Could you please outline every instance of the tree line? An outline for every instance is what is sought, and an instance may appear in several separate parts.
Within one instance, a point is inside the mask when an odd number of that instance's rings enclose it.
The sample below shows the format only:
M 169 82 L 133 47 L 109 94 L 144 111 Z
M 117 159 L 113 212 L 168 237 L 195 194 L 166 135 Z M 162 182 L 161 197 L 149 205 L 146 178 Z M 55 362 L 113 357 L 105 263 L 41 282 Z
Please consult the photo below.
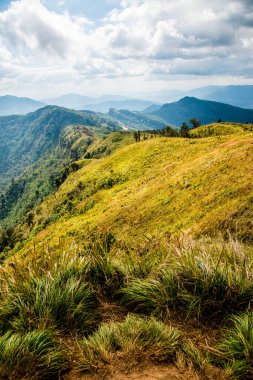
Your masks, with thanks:
M 190 133 L 189 135 L 190 130 L 194 129 L 200 126 L 201 125 L 201 121 L 195 118 L 190 118 L 189 122 L 192 126 L 188 126 L 184 121 L 182 124 L 180 128 L 181 129 L 176 129 L 173 127 L 168 125 L 162 129 L 156 130 L 150 130 L 142 132 L 138 130 L 133 133 L 135 141 L 137 142 L 141 141 L 141 136 L 143 140 L 145 140 L 150 136 L 151 138 L 155 136 L 177 137 L 183 137 L 185 138 L 190 137 Z

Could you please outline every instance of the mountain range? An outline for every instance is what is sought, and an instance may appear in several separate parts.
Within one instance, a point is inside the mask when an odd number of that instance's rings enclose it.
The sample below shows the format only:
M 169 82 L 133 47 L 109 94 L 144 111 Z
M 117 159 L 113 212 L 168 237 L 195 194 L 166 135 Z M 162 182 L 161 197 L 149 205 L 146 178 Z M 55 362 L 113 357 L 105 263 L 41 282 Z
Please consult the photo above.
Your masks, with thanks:
M 37 101 L 29 98 L 23 97 L 19 97 L 7 95 L 0 97 L 0 116 L 9 115 L 14 115 L 12 114 L 21 115 L 29 113 L 27 112 L 32 112 L 46 105 L 46 103 Z
M 212 101 L 202 100 L 192 97 L 185 97 L 178 101 L 173 103 L 165 104 L 157 110 L 150 114 L 156 116 L 165 121 L 169 124 L 178 127 L 184 122 L 188 123 L 191 118 L 196 118 L 201 121 L 202 124 L 206 124 L 215 122 L 219 120 L 221 121 L 232 122 L 247 123 L 245 122 L 253 123 L 253 110 L 249 109 L 245 109 L 237 107 L 222 103 Z
M 57 98 L 49 99 L 45 100 L 47 104 L 76 109 L 81 110 L 91 110 L 97 112 L 107 113 L 110 108 L 123 109 L 133 110 L 136 111 L 140 111 L 154 103 L 152 101 L 148 100 L 135 99 L 123 96 L 117 95 L 106 95 L 96 98 L 89 97 L 75 94 L 67 94 Z
M 150 98 L 155 99 L 157 104 L 158 103 L 160 104 L 173 102 L 177 101 L 186 96 L 191 97 L 195 97 L 204 100 L 210 100 L 224 103 L 244 108 L 253 108 L 253 85 L 238 85 L 218 86 L 210 85 L 212 86 L 207 86 L 190 90 L 165 90 L 149 94 Z
M 165 90 L 146 94 L 146 99 L 140 99 L 117 95 L 105 95 L 97 98 L 76 94 L 66 94 L 59 97 L 39 101 L 27 98 L 22 98 L 8 95 L 0 97 L 0 115 L 25 114 L 36 110 L 46 105 L 55 105 L 61 107 L 69 108 L 77 110 L 90 110 L 95 112 L 108 113 L 111 107 L 118 110 L 125 109 L 132 111 L 143 111 L 149 113 L 158 110 L 164 104 L 177 101 L 184 97 L 195 97 L 204 100 L 208 100 L 220 102 L 244 108 L 253 108 L 253 85 L 231 85 L 229 86 L 208 86 L 185 91 L 179 90 Z
M 252 250 L 253 236 L 252 223 L 253 203 L 252 180 L 253 163 L 252 158 L 253 124 L 215 123 L 192 129 L 186 136 L 168 126 L 162 131 L 135 131 L 140 128 L 156 127 L 168 120 L 180 123 L 189 117 L 208 118 L 239 118 L 251 117 L 253 110 L 247 110 L 215 102 L 186 97 L 177 102 L 166 104 L 154 112 L 161 116 L 134 111 L 110 109 L 109 115 L 67 109 L 55 106 L 47 106 L 26 115 L 0 117 L 0 270 L 1 277 L 0 338 L 0 378 L 33 379 L 84 378 L 132 378 L 142 374 L 138 371 L 151 364 L 159 378 L 212 379 L 251 378 L 252 364 L 248 354 L 252 349 L 252 320 L 253 288 Z

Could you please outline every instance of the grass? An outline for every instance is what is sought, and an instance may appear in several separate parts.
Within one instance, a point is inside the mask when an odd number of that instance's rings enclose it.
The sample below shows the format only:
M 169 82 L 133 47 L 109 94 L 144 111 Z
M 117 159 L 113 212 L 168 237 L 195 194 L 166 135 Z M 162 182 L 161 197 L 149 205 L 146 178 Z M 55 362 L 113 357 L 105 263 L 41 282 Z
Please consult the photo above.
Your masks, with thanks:
M 31 274 L 27 276 L 27 273 L 19 271 L 18 275 L 16 274 L 12 277 L 6 278 L 2 288 L 0 311 L 0 325 L 2 331 L 10 331 L 21 332 L 30 331 L 37 329 L 57 328 L 65 331 L 78 330 L 85 334 L 89 333 L 98 324 L 99 318 L 97 311 L 97 302 L 95 293 L 91 286 L 84 281 L 80 274 L 69 271 L 64 271 L 57 274 L 53 277 L 49 274 L 38 277 Z
M 241 379 L 252 379 L 253 375 L 253 313 L 249 313 L 239 316 L 233 316 L 231 320 L 233 327 L 229 329 L 221 342 L 218 347 L 220 351 L 220 356 L 223 360 L 223 364 L 232 374 L 234 378 Z
M 129 367 L 149 361 L 171 363 L 185 362 L 200 368 L 210 344 L 217 355 L 219 364 L 239 378 L 252 378 L 251 355 L 251 335 L 253 290 L 252 281 L 253 276 L 252 225 L 252 142 L 253 132 L 232 127 L 233 134 L 191 139 L 156 138 L 122 147 L 110 156 L 92 160 L 70 176 L 53 196 L 48 198 L 35 212 L 33 232 L 17 253 L 4 262 L 0 269 L 0 341 L 2 346 L 0 369 L 6 377 L 25 378 L 43 378 L 44 372 L 57 378 L 59 369 L 57 357 L 64 353 L 71 369 L 93 371 L 97 368 L 101 370 L 124 363 Z M 217 343 L 201 332 L 198 340 L 194 322 L 204 331 L 211 328 L 225 333 L 222 343 L 215 349 Z M 40 367 L 24 368 L 30 357 L 42 363 Z M 36 351 L 29 342 L 34 337 L 42 351 Z M 178 326 L 188 335 L 195 334 L 193 342 L 186 339 Z M 125 144 L 120 135 L 115 135 L 116 144 Z M 47 341 L 43 334 L 50 337 L 50 344 L 38 343 Z M 108 305 L 107 314 L 103 316 L 104 304 Z M 55 362 L 47 358 L 56 353 Z M 234 318 L 232 328 L 229 321 L 232 314 Z M 207 339 L 206 345 L 198 342 Z M 122 310 L 116 316 L 114 310 Z M 190 234 L 198 238 L 191 239 Z
M 128 310 L 148 314 L 160 315 L 166 317 L 170 311 L 179 310 L 181 314 L 188 318 L 195 317 L 202 321 L 221 321 L 229 314 L 247 310 L 251 305 L 253 298 L 252 274 L 253 264 L 251 250 L 247 251 L 240 245 L 232 241 L 226 244 L 221 242 L 213 243 L 209 242 L 204 245 L 186 239 L 178 244 L 172 244 L 167 249 L 167 256 L 160 262 L 160 266 L 145 278 L 130 277 L 119 291 L 120 301 Z
M 96 370 L 111 365 L 116 362 L 121 363 L 121 367 L 130 367 L 141 359 L 142 360 L 171 363 L 176 362 L 178 353 L 187 355 L 187 360 L 192 360 L 194 356 L 192 347 L 184 341 L 181 333 L 176 329 L 168 326 L 152 318 L 143 318 L 132 315 L 128 315 L 123 322 L 116 322 L 108 324 L 102 324 L 98 330 L 93 335 L 86 339 L 81 343 L 82 355 L 78 366 L 79 370 Z M 200 360 L 193 364 L 200 366 Z
M 59 345 L 56 341 L 50 330 L 46 330 L 42 331 L 34 331 L 24 334 L 7 332 L 7 333 L 0 337 L 0 374 L 1 378 L 30 379 L 43 379 L 47 380 L 52 379 L 58 379 L 59 374 L 63 372 L 67 364 L 63 349 Z
M 108 156 L 91 161 L 68 178 L 54 195 L 49 197 L 35 212 L 33 230 L 29 240 L 20 251 L 24 253 L 33 251 L 34 241 L 38 251 L 48 239 L 52 247 L 56 247 L 61 236 L 69 243 L 74 240 L 80 245 L 85 244 L 85 233 L 98 229 L 111 229 L 119 242 L 135 249 L 145 241 L 164 234 L 178 236 L 183 232 L 198 237 L 204 235 L 216 236 L 219 231 L 226 238 L 230 235 L 249 243 L 253 240 L 251 221 L 253 194 L 251 184 L 253 165 L 251 158 L 252 154 L 252 141 L 245 141 L 231 146 L 227 144 L 231 141 L 240 141 L 253 138 L 253 133 L 238 126 L 232 127 L 233 134 L 192 139 L 158 137 L 121 147 Z
M 197 343 L 207 338 L 195 330 L 194 322 L 203 329 L 229 327 L 225 337 L 235 336 L 227 320 L 235 312 L 240 319 L 240 312 L 250 311 L 253 297 L 252 284 L 252 249 L 231 239 L 227 242 L 208 238 L 196 241 L 185 237 L 178 239 L 173 238 L 160 241 L 149 241 L 134 251 L 120 246 L 120 251 L 115 255 L 115 247 L 117 243 L 112 231 L 92 233 L 84 248 L 74 244 L 67 250 L 62 241 L 59 251 L 49 247 L 36 261 L 37 250 L 30 256 L 15 259 L 0 268 L 0 285 L 1 289 L 0 312 L 0 344 L 1 350 L 0 369 L 3 373 L 16 378 L 43 378 L 45 372 L 49 378 L 56 378 L 58 358 L 63 354 L 66 358 L 67 367 L 77 372 L 84 371 L 93 372 L 97 370 L 102 374 L 118 367 L 125 371 L 141 364 L 152 362 L 173 363 L 181 368 L 182 365 L 193 367 L 204 372 L 208 362 L 205 345 Z M 225 348 L 218 346 L 218 363 L 231 372 L 237 373 L 234 366 L 240 366 L 245 358 L 235 360 L 234 354 L 228 355 Z M 31 337 L 40 342 L 40 336 L 50 336 L 51 348 L 47 350 L 43 348 L 44 343 L 37 343 L 41 350 L 27 343 Z M 31 357 L 42 363 L 27 370 L 23 364 L 29 361 Z M 211 341 L 211 346 L 215 347 L 216 342 Z M 65 364 L 58 367 L 64 370 Z M 1 368 L 1 360 L 5 363 Z M 250 367 L 247 361 L 245 366 Z

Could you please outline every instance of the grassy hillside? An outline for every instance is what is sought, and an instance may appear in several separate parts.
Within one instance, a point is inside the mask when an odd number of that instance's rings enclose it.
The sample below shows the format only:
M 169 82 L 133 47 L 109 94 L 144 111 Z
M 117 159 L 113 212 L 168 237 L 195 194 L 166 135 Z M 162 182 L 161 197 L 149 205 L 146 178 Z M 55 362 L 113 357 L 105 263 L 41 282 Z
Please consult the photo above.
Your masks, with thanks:
M 33 225 L 33 234 L 38 245 L 49 239 L 54 246 L 58 244 L 59 238 L 64 237 L 69 241 L 81 242 L 86 232 L 98 228 L 110 228 L 119 240 L 132 246 L 156 235 L 178 235 L 182 232 L 196 236 L 205 235 L 216 235 L 220 232 L 225 237 L 230 233 L 246 242 L 252 242 L 253 238 L 251 223 L 253 190 L 251 185 L 252 163 L 252 145 L 253 133 L 239 126 L 227 126 L 229 130 L 233 129 L 234 134 L 192 139 L 158 137 L 125 146 L 117 150 L 109 156 L 99 159 L 86 159 L 78 163 L 84 167 L 69 176 L 54 196 L 50 197 L 34 212 Z M 221 127 L 218 123 L 217 130 Z
M 52 192 L 65 180 L 72 168 L 70 167 L 72 163 L 85 155 L 90 145 L 96 140 L 101 138 L 116 129 L 121 129 L 116 122 L 91 112 L 79 112 L 57 107 L 46 107 L 33 113 L 23 116 L 0 117 L 0 185 L 1 189 L 0 196 L 0 225 L 9 225 L 21 222 L 23 217 L 36 205 Z
M 252 229 L 253 193 L 251 182 L 253 166 L 252 162 L 253 136 L 250 125 L 230 124 L 214 124 L 191 131 L 193 135 L 190 139 L 161 137 L 146 133 L 146 139 L 135 144 L 132 134 L 116 132 L 96 141 L 88 147 L 87 157 L 76 162 L 76 171 L 72 172 L 55 193 L 33 210 L 26 225 L 27 241 L 21 241 L 0 266 L 0 377 L 20 379 L 82 379 L 84 375 L 94 374 L 99 378 L 121 378 L 124 374 L 152 366 L 160 378 L 163 373 L 168 377 L 210 379 L 252 379 L 253 273 Z
M 68 125 L 77 126 L 79 125 L 94 128 L 98 132 L 111 131 L 115 129 L 121 129 L 117 123 L 105 116 L 98 115 L 92 112 L 79 112 L 58 107 L 52 106 L 48 106 L 23 116 L 16 116 L 0 117 L 0 185 L 3 186 L 5 182 L 11 178 L 21 174 L 29 165 L 33 164 L 44 156 L 50 154 L 55 147 L 63 141 L 62 136 L 63 131 Z

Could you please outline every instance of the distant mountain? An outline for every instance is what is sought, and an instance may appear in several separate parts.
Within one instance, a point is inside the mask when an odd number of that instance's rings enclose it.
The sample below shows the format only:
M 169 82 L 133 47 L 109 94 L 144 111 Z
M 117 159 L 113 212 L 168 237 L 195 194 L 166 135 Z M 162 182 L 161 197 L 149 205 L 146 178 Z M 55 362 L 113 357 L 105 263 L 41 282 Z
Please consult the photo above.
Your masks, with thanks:
M 104 95 L 100 97 L 96 98 L 88 97 L 76 94 L 67 94 L 57 98 L 51 99 L 46 100 L 47 104 L 60 106 L 77 110 L 90 110 L 95 112 L 108 113 L 110 108 L 123 109 L 133 110 L 137 111 L 141 111 L 145 108 L 153 104 L 153 102 L 148 100 L 134 99 L 123 96 L 117 95 Z
M 0 116 L 13 115 L 22 115 L 35 111 L 40 108 L 45 106 L 45 103 L 40 102 L 29 98 L 6 95 L 7 96 L 1 96 L 0 99 Z
M 120 129 L 119 124 L 106 116 L 98 115 L 91 112 L 80 112 L 54 106 L 48 106 L 23 116 L 10 116 L 0 117 L 0 185 L 5 177 L 15 176 L 20 174 L 24 168 L 40 159 L 43 155 L 49 152 L 60 143 L 63 130 L 68 126 L 82 125 L 88 127 L 93 127 L 97 129 L 109 130 Z
M 162 119 L 158 116 L 152 114 L 148 114 L 141 112 L 136 111 L 122 110 L 110 109 L 109 114 L 110 117 L 119 122 L 122 123 L 122 127 L 124 128 L 124 124 L 128 129 L 141 130 L 148 130 L 161 129 L 165 127 L 166 123 L 166 121 Z
M 144 113 L 148 113 L 149 114 L 153 112 L 157 111 L 163 106 L 160 104 L 153 104 L 143 110 L 142 112 Z
M 244 108 L 253 108 L 253 85 L 232 85 L 230 86 L 222 87 L 217 89 L 206 96 L 205 99 L 212 100 L 233 105 L 236 106 Z
M 187 90 L 164 90 L 156 92 L 149 94 L 149 97 L 159 103 L 169 103 L 177 101 L 186 96 L 191 97 L 195 97 L 200 99 L 220 102 L 236 106 L 249 109 L 253 108 L 253 85 L 238 85 L 218 86 L 213 85 Z
M 103 102 L 96 104 L 91 104 L 85 105 L 85 109 L 94 110 L 92 111 L 106 113 L 109 111 L 110 108 L 118 109 L 116 110 L 125 109 L 131 111 L 141 111 L 154 103 L 152 101 L 135 99 L 129 99 L 127 100 L 109 101 Z
M 164 120 L 168 123 L 175 126 L 180 126 L 184 122 L 188 122 L 192 118 L 196 118 L 200 120 L 204 124 L 215 122 L 220 119 L 223 121 L 239 122 L 242 123 L 249 122 L 253 122 L 253 110 L 241 108 L 222 103 L 198 99 L 193 97 L 184 97 L 184 98 L 176 102 L 171 103 L 163 105 L 160 109 L 152 113 L 151 115 L 157 116 Z
M 150 99 L 155 99 L 157 103 L 161 104 L 174 102 L 177 101 L 186 96 L 194 97 L 202 99 L 207 99 L 208 96 L 218 90 L 224 87 L 222 86 L 218 86 L 210 85 L 212 86 L 208 86 L 197 88 L 196 88 L 189 90 L 163 90 L 149 94 Z
M 68 108 L 77 110 L 82 109 L 84 105 L 93 101 L 93 97 L 87 97 L 82 95 L 76 94 L 66 94 L 59 97 L 54 98 L 45 100 L 46 103 L 50 105 L 54 105 L 56 106 Z

